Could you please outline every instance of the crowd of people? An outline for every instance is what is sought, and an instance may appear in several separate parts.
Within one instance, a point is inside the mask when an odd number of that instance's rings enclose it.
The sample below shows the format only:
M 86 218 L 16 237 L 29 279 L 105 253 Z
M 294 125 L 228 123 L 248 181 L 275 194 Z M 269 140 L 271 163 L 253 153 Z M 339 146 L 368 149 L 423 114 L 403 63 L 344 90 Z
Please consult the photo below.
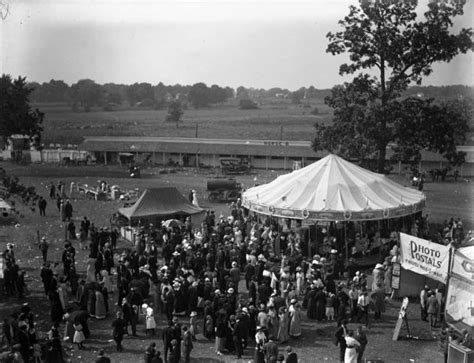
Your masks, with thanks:
M 37 243 L 44 263 L 40 273 L 45 295 L 49 298 L 52 327 L 48 335 L 46 350 L 40 348 L 41 358 L 48 362 L 61 362 L 64 358 L 61 340 L 76 344 L 78 350 L 85 349 L 91 333 L 88 324 L 89 318 L 110 319 L 111 334 L 118 352 L 123 351 L 124 336 L 138 336 L 137 327 L 142 321 L 148 338 L 162 340 L 162 350 L 158 349 L 156 343 L 151 343 L 144 353 L 145 362 L 189 362 L 197 335 L 214 342 L 215 355 L 230 354 L 240 358 L 251 353 L 255 362 L 299 361 L 290 344 L 302 335 L 301 322 L 305 308 L 307 319 L 319 321 L 335 321 L 334 344 L 340 348 L 340 362 L 361 362 L 368 341 L 364 330 L 370 327 L 369 311 L 375 320 L 382 319 L 386 300 L 392 296 L 391 269 L 398 256 L 396 241 L 389 239 L 380 246 L 379 260 L 372 273 L 372 285 L 367 287 L 367 274 L 357 269 L 353 258 L 345 265 L 334 238 L 325 237 L 323 250 L 309 258 L 304 257 L 304 238 L 298 229 L 282 226 L 270 218 L 260 221 L 256 215 L 249 215 L 238 201 L 231 205 L 230 216 L 217 216 L 210 210 L 201 225 L 194 225 L 190 218 L 174 226 L 155 226 L 143 222 L 135 245 L 118 254 L 117 243 L 120 234 L 115 229 L 99 228 L 85 216 L 80 222 L 79 247 L 74 230 L 70 232 L 62 254 L 62 266 L 48 263 L 48 242 L 44 237 Z M 12 354 L 20 354 L 26 362 L 35 357 L 37 341 L 30 332 L 35 327 L 29 319 L 24 330 L 22 320 L 32 315 L 27 307 L 4 324 L 4 331 L 8 331 Z M 439 288 L 434 295 L 427 291 L 421 298 L 422 320 L 429 316 L 432 327 L 441 321 L 440 309 L 433 310 L 434 300 L 442 300 L 443 290 Z M 77 272 L 76 247 L 86 251 L 88 258 L 83 275 Z M 15 265 L 13 245 L 9 244 L 3 255 L 7 269 Z M 20 277 L 8 283 L 7 292 L 21 292 L 21 281 Z M 166 327 L 157 335 L 158 319 L 164 319 Z M 64 220 L 72 224 L 72 205 Z M 348 322 L 359 324 L 355 332 L 348 328 Z

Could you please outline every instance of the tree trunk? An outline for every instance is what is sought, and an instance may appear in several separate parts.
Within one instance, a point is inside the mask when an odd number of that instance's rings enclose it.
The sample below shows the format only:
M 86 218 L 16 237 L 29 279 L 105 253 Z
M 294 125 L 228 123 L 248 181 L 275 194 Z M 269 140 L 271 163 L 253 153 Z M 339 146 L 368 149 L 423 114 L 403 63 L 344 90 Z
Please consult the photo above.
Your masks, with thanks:
M 386 144 L 384 143 L 380 143 L 379 146 L 379 152 L 377 166 L 377 172 L 383 174 L 385 170 L 386 149 Z

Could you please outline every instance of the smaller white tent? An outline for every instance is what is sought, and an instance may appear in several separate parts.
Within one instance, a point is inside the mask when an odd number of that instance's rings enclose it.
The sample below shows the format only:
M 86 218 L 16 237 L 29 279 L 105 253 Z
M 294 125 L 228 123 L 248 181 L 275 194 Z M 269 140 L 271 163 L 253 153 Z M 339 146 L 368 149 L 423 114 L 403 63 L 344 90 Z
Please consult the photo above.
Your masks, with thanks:
M 324 158 L 306 167 L 278 177 L 270 183 L 251 188 L 244 192 L 242 198 L 242 204 L 247 208 L 258 213 L 283 218 L 335 221 L 350 221 L 377 220 L 411 215 L 422 210 L 425 204 L 425 197 L 422 192 L 399 184 L 384 175 L 372 172 L 347 161 L 335 155 L 330 154 Z

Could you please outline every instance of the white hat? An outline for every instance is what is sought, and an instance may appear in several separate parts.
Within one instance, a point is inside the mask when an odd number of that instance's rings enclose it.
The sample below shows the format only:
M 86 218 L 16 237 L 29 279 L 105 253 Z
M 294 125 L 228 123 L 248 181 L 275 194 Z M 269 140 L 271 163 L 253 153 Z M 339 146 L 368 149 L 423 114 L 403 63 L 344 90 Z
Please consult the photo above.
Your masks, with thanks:
M 329 252 L 332 254 L 336 254 L 339 252 L 335 249 L 333 249 Z
M 190 315 L 191 317 L 196 316 L 197 316 L 197 312 L 196 311 L 192 311 Z
M 375 267 L 375 269 L 383 269 L 383 265 L 379 263 L 377 263 Z
M 237 262 L 235 261 L 232 262 L 232 267 L 237 267 Z
M 234 289 L 232 288 L 230 288 L 226 291 L 230 294 L 233 294 L 234 293 Z

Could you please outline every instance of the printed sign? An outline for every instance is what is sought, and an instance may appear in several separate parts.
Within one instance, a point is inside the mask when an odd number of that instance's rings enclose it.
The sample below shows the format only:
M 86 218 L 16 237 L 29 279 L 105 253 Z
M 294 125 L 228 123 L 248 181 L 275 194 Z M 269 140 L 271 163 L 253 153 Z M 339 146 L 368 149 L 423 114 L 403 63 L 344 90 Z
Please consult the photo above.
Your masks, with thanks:
M 397 290 L 400 288 L 400 277 L 398 276 L 393 276 L 392 279 L 391 288 Z
M 398 263 L 393 263 L 392 274 L 394 276 L 400 276 L 400 264 Z
M 446 321 L 451 324 L 459 328 L 459 330 L 474 326 L 474 261 L 457 250 L 453 255 L 453 260 L 446 300 Z
M 445 283 L 448 275 L 449 255 L 449 251 L 450 247 L 435 243 L 416 237 L 401 233 L 400 234 L 400 250 L 401 264 L 404 269 L 412 271 L 419 274 L 425 275 L 435 280 Z
M 451 277 L 449 284 L 446 301 L 446 321 L 451 324 L 459 324 L 464 328 L 474 326 L 474 284 L 470 284 L 462 280 L 455 277 Z

